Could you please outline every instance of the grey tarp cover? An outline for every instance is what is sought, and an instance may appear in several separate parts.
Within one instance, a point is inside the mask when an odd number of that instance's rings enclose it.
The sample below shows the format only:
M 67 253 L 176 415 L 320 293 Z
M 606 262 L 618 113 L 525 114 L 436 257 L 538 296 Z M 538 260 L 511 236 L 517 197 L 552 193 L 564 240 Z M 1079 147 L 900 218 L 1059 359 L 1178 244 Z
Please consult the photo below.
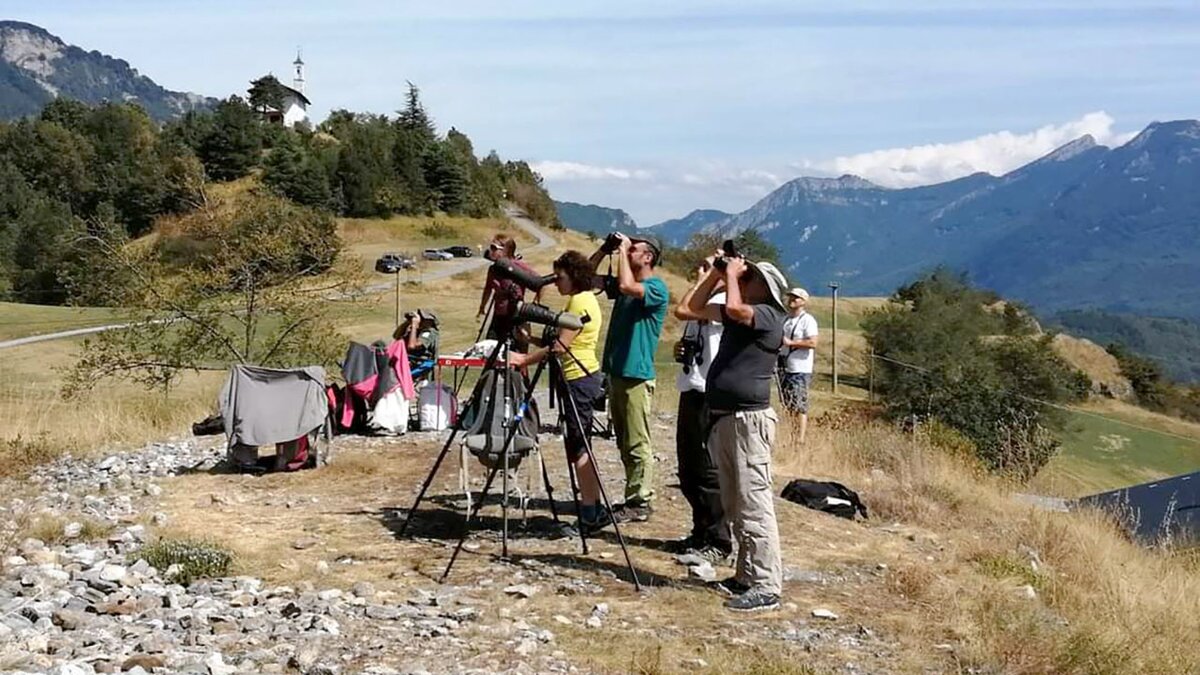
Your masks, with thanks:
M 290 369 L 275 369 L 241 365 L 232 366 L 221 392 L 219 403 L 224 421 L 226 435 L 230 443 L 257 446 L 269 445 L 294 440 L 323 426 L 328 413 L 328 404 L 325 392 L 325 370 L 318 366 Z

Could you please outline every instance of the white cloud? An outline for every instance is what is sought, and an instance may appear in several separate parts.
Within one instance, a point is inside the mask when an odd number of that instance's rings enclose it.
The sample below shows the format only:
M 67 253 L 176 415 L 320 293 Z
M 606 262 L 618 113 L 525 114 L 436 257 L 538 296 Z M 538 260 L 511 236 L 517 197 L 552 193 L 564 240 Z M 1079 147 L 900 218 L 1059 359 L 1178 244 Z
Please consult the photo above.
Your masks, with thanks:
M 633 169 L 599 166 L 575 162 L 563 161 L 542 161 L 533 163 L 531 167 L 547 181 L 580 181 L 613 180 L 625 181 L 630 180 L 647 180 L 653 178 L 653 173 L 643 169 Z
M 1134 135 L 1118 133 L 1113 129 L 1115 120 L 1104 111 L 1089 113 L 1076 120 L 1057 125 L 1048 125 L 1027 133 L 996 132 L 957 142 L 887 149 L 841 157 L 807 166 L 840 175 L 850 173 L 887 187 L 906 187 L 936 183 L 957 178 L 981 171 L 1000 175 L 1024 165 L 1085 134 L 1091 134 L 1099 144 L 1113 146 L 1126 142 Z

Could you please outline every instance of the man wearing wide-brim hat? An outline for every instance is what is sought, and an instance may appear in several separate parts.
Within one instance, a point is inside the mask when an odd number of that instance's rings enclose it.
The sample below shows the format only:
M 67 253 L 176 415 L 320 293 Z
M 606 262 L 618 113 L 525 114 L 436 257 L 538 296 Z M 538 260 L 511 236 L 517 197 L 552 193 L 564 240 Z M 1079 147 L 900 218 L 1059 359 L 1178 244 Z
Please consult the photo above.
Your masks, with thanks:
M 776 266 L 766 262 L 753 263 L 738 257 L 724 257 L 724 268 L 714 267 L 690 296 L 687 308 L 694 314 L 724 324 L 720 348 L 709 369 L 706 385 L 706 401 L 710 411 L 709 449 L 717 465 L 723 509 L 739 546 L 734 577 L 718 582 L 716 587 L 730 597 L 725 606 L 732 610 L 747 612 L 778 608 L 782 589 L 782 566 L 778 528 L 774 511 L 771 458 L 778 416 L 771 407 L 771 387 L 782 340 L 788 282 Z M 726 285 L 725 305 L 706 304 L 721 281 Z

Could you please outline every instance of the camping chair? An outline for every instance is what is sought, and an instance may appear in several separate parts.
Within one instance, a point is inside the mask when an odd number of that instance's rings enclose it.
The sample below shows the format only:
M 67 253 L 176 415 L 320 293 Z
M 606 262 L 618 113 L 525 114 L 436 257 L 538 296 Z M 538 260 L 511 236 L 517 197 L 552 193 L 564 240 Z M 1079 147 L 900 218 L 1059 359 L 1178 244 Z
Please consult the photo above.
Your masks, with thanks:
M 509 370 L 508 391 L 504 391 L 504 370 L 490 369 L 481 374 L 480 396 L 463 424 L 463 441 L 460 448 L 460 488 L 465 495 L 468 511 L 472 505 L 468 455 L 474 455 L 483 466 L 490 470 L 496 467 L 503 471 L 503 448 L 509 433 L 508 423 L 515 417 L 515 410 L 524 400 L 526 387 L 524 379 L 517 370 Z M 523 414 L 509 449 L 508 468 L 513 475 L 509 482 L 510 489 L 517 493 L 522 514 L 522 521 L 526 522 L 529 496 L 532 492 L 533 474 L 526 470 L 524 491 L 520 486 L 520 468 L 530 456 L 536 457 L 536 467 L 543 475 L 545 471 L 544 463 L 539 451 L 537 436 L 539 421 L 536 406 L 532 405 Z
M 332 450 L 332 424 L 326 391 L 324 369 L 318 366 L 288 369 L 276 369 L 242 365 L 236 365 L 231 368 L 220 395 L 219 404 L 227 440 L 227 457 L 240 469 L 261 472 L 269 469 L 258 463 L 257 448 L 264 445 L 275 445 L 277 452 L 274 467 L 277 471 L 328 465 Z
M 414 383 L 426 380 L 433 376 L 436 364 L 436 359 L 424 356 L 409 356 L 409 364 L 412 377 Z

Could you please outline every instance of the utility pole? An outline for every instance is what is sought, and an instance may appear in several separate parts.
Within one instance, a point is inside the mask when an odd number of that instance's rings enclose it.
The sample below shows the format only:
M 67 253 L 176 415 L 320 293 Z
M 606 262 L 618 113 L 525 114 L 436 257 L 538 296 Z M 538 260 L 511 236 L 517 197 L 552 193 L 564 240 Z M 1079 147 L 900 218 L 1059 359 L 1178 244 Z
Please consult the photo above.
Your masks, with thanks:
M 839 284 L 831 281 L 828 285 L 832 292 L 832 391 L 835 396 L 838 392 L 838 360 L 837 341 L 838 323 L 837 304 Z

